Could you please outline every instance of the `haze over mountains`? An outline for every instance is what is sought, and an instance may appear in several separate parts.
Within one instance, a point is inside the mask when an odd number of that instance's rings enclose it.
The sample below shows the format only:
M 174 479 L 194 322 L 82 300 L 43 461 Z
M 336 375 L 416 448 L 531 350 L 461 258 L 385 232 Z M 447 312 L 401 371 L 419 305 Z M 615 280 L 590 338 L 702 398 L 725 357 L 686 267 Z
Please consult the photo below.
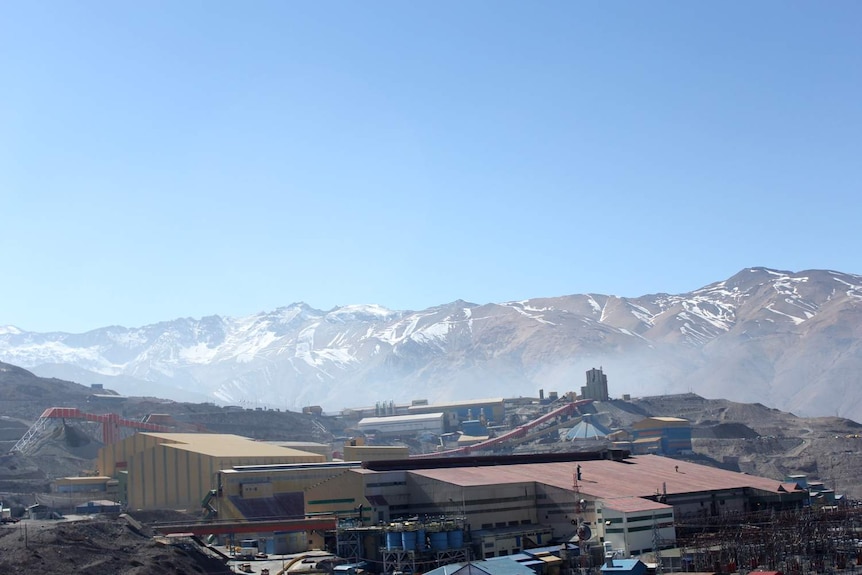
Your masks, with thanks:
M 862 422 L 862 276 L 816 269 L 797 273 L 750 267 L 727 279 L 684 294 L 655 294 L 632 298 L 584 294 L 480 305 L 459 301 L 419 311 L 395 311 L 372 305 L 350 305 L 323 312 L 301 303 L 246 317 L 185 318 L 137 328 L 110 326 L 81 334 L 25 332 L 13 327 L 0 328 L 0 361 L 25 367 L 38 374 L 85 383 L 101 383 L 124 394 L 296 410 L 305 405 L 321 405 L 328 410 L 370 405 L 383 400 L 407 401 L 420 398 L 438 401 L 494 396 L 536 396 L 539 389 L 562 392 L 580 389 L 586 368 L 603 366 L 613 397 L 627 393 L 633 396 L 686 392 L 743 402 L 758 402 L 803 416 L 838 415 Z

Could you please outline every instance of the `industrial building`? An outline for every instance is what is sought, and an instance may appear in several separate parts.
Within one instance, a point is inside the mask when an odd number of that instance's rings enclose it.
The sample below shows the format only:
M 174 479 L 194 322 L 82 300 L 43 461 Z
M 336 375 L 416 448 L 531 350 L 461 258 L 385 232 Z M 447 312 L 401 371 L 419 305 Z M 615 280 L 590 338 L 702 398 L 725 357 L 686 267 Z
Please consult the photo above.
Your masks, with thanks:
M 331 460 L 333 456 L 331 445 L 316 442 L 306 441 L 266 441 L 266 443 L 304 452 L 317 454 L 323 456 L 327 460 Z
M 357 429 L 365 435 L 385 436 L 416 435 L 427 433 L 439 435 L 447 431 L 443 412 L 432 412 L 409 415 L 398 415 L 378 417 L 367 417 L 360 420 L 357 425 Z
M 603 372 L 601 368 L 597 369 L 593 368 L 586 372 L 586 385 L 581 387 L 581 397 L 585 399 L 590 399 L 598 401 L 608 401 L 609 397 L 607 376 Z
M 344 461 L 355 462 L 362 462 L 384 460 L 408 459 L 409 455 L 409 448 L 405 446 L 349 445 L 344 446 L 343 457 Z
M 632 453 L 653 453 L 669 455 L 674 455 L 692 451 L 692 434 L 690 422 L 685 419 L 673 417 L 649 417 L 633 424 L 631 428 L 632 439 L 631 448 Z
M 119 497 L 128 509 L 199 508 L 201 500 L 213 488 L 217 471 L 235 466 L 247 465 L 302 463 L 323 463 L 327 458 L 321 455 L 257 441 L 230 434 L 180 433 L 145 432 L 136 434 L 100 449 L 97 466 L 102 475 L 113 477 L 119 480 Z
M 620 450 L 529 455 L 403 458 L 403 449 L 374 453 L 374 461 L 325 462 L 320 455 L 298 452 L 236 437 L 152 433 L 102 455 L 100 463 L 128 475 L 129 506 L 142 508 L 204 505 L 215 525 L 269 525 L 256 534 L 272 552 L 296 552 L 308 547 L 327 548 L 352 562 L 369 561 L 387 572 L 395 570 L 422 572 L 447 563 L 515 555 L 545 545 L 574 542 L 585 553 L 601 551 L 608 546 L 624 558 L 653 552 L 657 540 L 664 549 L 675 546 L 677 521 L 734 516 L 760 510 L 802 508 L 809 493 L 797 485 L 654 455 L 631 456 Z M 296 518 L 340 518 L 337 528 L 304 528 Z
M 469 534 L 471 557 L 486 558 L 521 552 L 529 540 L 533 546 L 574 539 L 583 526 L 588 526 L 593 543 L 606 541 L 626 556 L 651 552 L 657 539 L 671 547 L 675 539 L 674 521 L 676 517 L 713 516 L 772 508 L 793 508 L 801 506 L 808 494 L 794 485 L 653 455 L 626 457 L 612 451 L 599 454 L 551 454 L 540 456 L 505 456 L 370 462 L 304 490 L 305 514 L 358 515 L 364 527 L 397 524 L 408 517 L 463 517 L 465 532 Z M 390 565 L 405 558 L 388 557 Z M 361 545 L 368 552 L 374 545 Z
M 490 399 L 480 399 L 458 402 L 421 405 L 412 405 L 406 409 L 410 415 L 442 412 L 446 414 L 447 423 L 454 429 L 463 421 L 481 419 L 489 423 L 503 423 L 505 417 L 504 398 L 492 398 Z

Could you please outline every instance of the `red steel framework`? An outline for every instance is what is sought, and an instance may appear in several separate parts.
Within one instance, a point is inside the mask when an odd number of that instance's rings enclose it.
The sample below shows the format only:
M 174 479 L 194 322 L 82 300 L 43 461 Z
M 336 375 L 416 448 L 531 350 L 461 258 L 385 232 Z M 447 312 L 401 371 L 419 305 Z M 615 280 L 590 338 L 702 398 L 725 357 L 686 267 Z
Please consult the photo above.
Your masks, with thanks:
M 169 427 L 151 423 L 121 418 L 118 414 L 111 413 L 105 414 L 92 414 L 83 412 L 77 408 L 59 407 L 52 407 L 45 410 L 39 418 L 22 438 L 17 442 L 12 451 L 24 452 L 37 436 L 52 423 L 56 420 L 74 419 L 102 423 L 102 441 L 106 446 L 118 442 L 121 438 L 120 428 L 126 428 L 147 431 L 168 432 L 173 430 Z
M 582 399 L 570 402 L 531 421 L 500 435 L 472 445 L 438 452 L 414 455 L 410 458 L 435 457 L 453 455 L 460 455 L 492 448 L 505 442 L 525 436 L 531 430 L 536 428 L 561 416 L 569 415 L 578 410 L 579 407 L 592 403 L 593 399 Z

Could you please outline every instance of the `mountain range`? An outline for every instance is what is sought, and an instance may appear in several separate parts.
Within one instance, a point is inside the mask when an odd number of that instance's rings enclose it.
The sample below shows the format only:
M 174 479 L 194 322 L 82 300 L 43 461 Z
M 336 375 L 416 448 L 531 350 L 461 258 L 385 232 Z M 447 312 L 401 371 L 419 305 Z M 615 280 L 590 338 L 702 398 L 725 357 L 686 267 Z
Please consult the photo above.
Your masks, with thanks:
M 300 303 L 245 317 L 183 318 L 135 328 L 109 326 L 80 334 L 27 332 L 11 326 L 0 327 L 0 361 L 25 367 L 39 375 L 104 386 L 124 394 L 294 410 L 307 405 L 321 405 L 327 411 L 391 401 L 404 402 L 421 399 L 438 402 L 472 398 L 534 396 L 540 392 L 579 390 L 590 367 L 601 367 L 608 377 L 611 396 L 641 396 L 686 392 L 750 403 L 755 402 L 806 416 L 837 415 L 862 422 L 862 276 L 826 270 L 792 272 L 755 267 L 688 293 L 647 295 L 631 298 L 597 294 L 581 294 L 499 303 L 479 304 L 457 301 L 419 311 L 395 311 L 376 305 L 350 305 L 322 311 Z

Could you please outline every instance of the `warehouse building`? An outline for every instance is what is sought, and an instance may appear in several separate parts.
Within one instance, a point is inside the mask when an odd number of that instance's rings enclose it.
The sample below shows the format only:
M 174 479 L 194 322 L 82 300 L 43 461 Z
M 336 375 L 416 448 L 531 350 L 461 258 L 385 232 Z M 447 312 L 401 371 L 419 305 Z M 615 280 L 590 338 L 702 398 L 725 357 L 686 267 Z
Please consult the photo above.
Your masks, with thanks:
M 423 405 L 411 405 L 407 410 L 408 414 L 423 414 L 441 412 L 445 413 L 447 424 L 451 425 L 454 430 L 461 422 L 469 420 L 483 420 L 488 423 L 503 423 L 505 418 L 504 398 L 492 398 L 490 399 L 480 399 L 449 403 L 442 403 Z
M 526 548 L 584 539 L 596 550 L 606 543 L 625 556 L 650 553 L 658 539 L 666 549 L 673 546 L 676 536 L 674 519 L 740 514 L 763 509 L 789 509 L 803 506 L 809 493 L 796 485 L 653 455 L 630 456 L 622 450 L 551 454 L 394 459 L 360 462 L 324 462 L 322 457 L 230 436 L 147 433 L 107 450 L 100 458 L 100 464 L 128 475 L 129 506 L 141 508 L 164 507 L 197 507 L 202 501 L 221 520 L 326 516 L 351 517 L 363 531 L 355 539 L 356 558 L 375 560 L 396 568 L 407 551 L 384 547 L 383 538 L 392 535 L 385 526 L 405 524 L 419 518 L 455 518 L 458 524 L 446 533 L 462 536 L 451 547 L 478 560 L 521 553 Z M 323 546 L 325 533 L 308 533 L 289 544 Z M 429 528 L 427 546 L 415 542 L 417 552 L 436 548 Z
M 433 412 L 412 415 L 400 415 L 377 417 L 367 417 L 360 420 L 357 425 L 358 430 L 366 435 L 389 436 L 416 435 L 426 433 L 440 435 L 446 431 L 446 425 L 443 412 Z
M 305 491 L 305 513 L 361 514 L 362 523 L 385 525 L 406 517 L 463 516 L 475 559 L 520 553 L 528 540 L 533 546 L 571 540 L 586 525 L 594 544 L 607 541 L 626 556 L 651 552 L 656 538 L 669 548 L 675 540 L 674 518 L 747 512 L 767 508 L 782 509 L 802 506 L 807 492 L 777 481 L 653 455 L 624 457 L 617 452 L 593 454 L 570 453 L 535 456 L 480 457 L 370 462 Z
M 324 463 L 326 456 L 256 441 L 230 434 L 180 433 L 148 433 L 140 433 L 100 449 L 97 466 L 102 474 L 119 479 L 119 496 L 128 509 L 188 508 L 199 509 L 202 500 L 215 485 L 216 473 L 220 470 L 242 465 L 305 463 Z
M 693 451 L 691 439 L 692 433 L 690 421 L 675 417 L 648 417 L 632 425 L 631 431 L 633 439 L 632 448 L 632 453 L 653 453 L 669 455 L 674 455 Z

